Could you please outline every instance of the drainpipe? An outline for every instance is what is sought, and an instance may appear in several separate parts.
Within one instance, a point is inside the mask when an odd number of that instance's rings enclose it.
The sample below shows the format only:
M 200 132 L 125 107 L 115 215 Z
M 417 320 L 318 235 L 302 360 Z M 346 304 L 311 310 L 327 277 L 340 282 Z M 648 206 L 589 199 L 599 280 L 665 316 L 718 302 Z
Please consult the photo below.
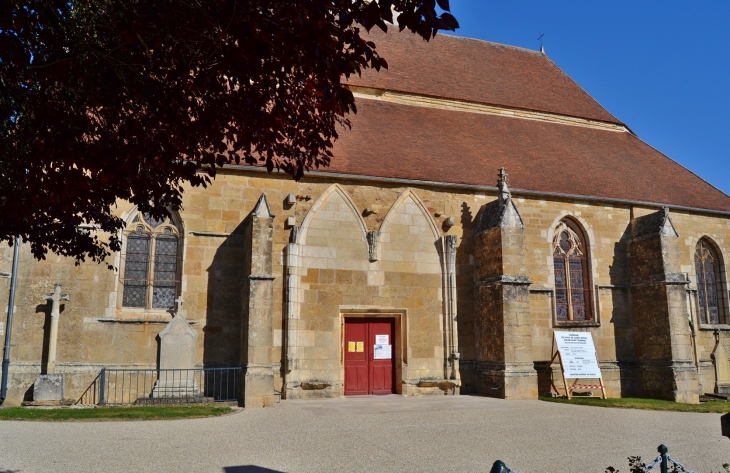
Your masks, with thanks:
M 14 250 L 11 279 L 10 294 L 8 305 L 8 313 L 4 352 L 2 366 L 3 370 L 0 388 L 0 404 L 2 404 L 6 398 L 9 364 L 10 346 L 12 325 L 14 310 L 15 295 L 17 282 L 17 273 L 19 256 L 19 252 L 21 241 L 20 236 L 17 236 L 15 241 Z

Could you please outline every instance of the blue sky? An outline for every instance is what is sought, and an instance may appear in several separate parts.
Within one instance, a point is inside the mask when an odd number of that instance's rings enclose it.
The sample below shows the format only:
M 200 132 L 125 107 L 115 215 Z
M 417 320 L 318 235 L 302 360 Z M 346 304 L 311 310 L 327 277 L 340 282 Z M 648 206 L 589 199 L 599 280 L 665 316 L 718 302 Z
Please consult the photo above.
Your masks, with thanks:
M 730 1 L 681 2 L 677 1 L 527 1 L 451 0 L 451 10 L 460 23 L 459 35 L 539 50 L 538 33 L 544 33 L 543 43 L 548 56 L 616 117 L 624 122 L 642 139 L 730 195 Z

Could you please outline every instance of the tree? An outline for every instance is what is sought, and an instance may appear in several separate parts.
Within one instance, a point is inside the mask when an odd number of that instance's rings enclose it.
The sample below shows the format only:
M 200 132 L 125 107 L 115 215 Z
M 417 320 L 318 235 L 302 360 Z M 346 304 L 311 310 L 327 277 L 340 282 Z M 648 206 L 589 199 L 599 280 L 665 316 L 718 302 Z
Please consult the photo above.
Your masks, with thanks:
M 3 0 L 0 11 L 0 239 L 10 243 L 17 234 L 30 243 L 35 258 L 43 259 L 48 252 L 100 262 L 120 247 L 121 220 L 112 213 L 118 199 L 127 200 L 156 217 L 180 208 L 184 184 L 207 186 L 220 166 L 230 162 L 263 165 L 270 171 L 279 168 L 298 180 L 306 170 L 329 165 L 338 128 L 351 126 L 346 114 L 357 112 L 353 95 L 340 79 L 370 68 L 388 68 L 373 43 L 363 38 L 361 29 L 388 28 L 387 21 L 429 40 L 440 30 L 454 30 L 459 24 L 449 12 L 448 0 L 43 0 L 19 1 Z

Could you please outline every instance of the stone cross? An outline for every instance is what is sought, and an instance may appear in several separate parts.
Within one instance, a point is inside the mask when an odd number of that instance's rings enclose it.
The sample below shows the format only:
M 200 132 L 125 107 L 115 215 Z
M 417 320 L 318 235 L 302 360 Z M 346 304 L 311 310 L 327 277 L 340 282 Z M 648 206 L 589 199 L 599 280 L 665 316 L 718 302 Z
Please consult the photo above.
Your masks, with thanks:
M 70 301 L 69 294 L 61 294 L 61 284 L 57 282 L 54 286 L 54 292 L 44 296 L 45 300 L 52 300 L 51 320 L 47 368 L 47 374 L 51 374 L 55 372 L 56 351 L 58 334 L 58 325 L 60 314 L 60 301 Z
M 176 306 L 175 309 L 175 314 L 177 314 L 181 309 L 181 307 L 184 301 L 184 300 L 181 296 L 174 300 Z

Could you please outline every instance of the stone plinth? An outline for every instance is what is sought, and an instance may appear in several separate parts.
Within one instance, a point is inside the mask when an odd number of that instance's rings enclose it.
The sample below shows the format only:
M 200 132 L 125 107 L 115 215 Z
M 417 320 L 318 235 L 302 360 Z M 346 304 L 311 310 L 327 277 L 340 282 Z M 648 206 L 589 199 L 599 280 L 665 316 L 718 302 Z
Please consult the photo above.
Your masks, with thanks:
M 181 374 L 183 379 L 180 379 L 180 373 L 166 372 L 161 372 L 158 380 L 155 384 L 152 395 L 153 398 L 158 399 L 198 398 L 200 395 L 199 389 L 196 380 L 191 371 L 188 379 L 185 378 L 185 373 Z
M 33 401 L 62 401 L 64 394 L 64 378 L 63 374 L 41 374 L 36 377 L 33 389 Z

